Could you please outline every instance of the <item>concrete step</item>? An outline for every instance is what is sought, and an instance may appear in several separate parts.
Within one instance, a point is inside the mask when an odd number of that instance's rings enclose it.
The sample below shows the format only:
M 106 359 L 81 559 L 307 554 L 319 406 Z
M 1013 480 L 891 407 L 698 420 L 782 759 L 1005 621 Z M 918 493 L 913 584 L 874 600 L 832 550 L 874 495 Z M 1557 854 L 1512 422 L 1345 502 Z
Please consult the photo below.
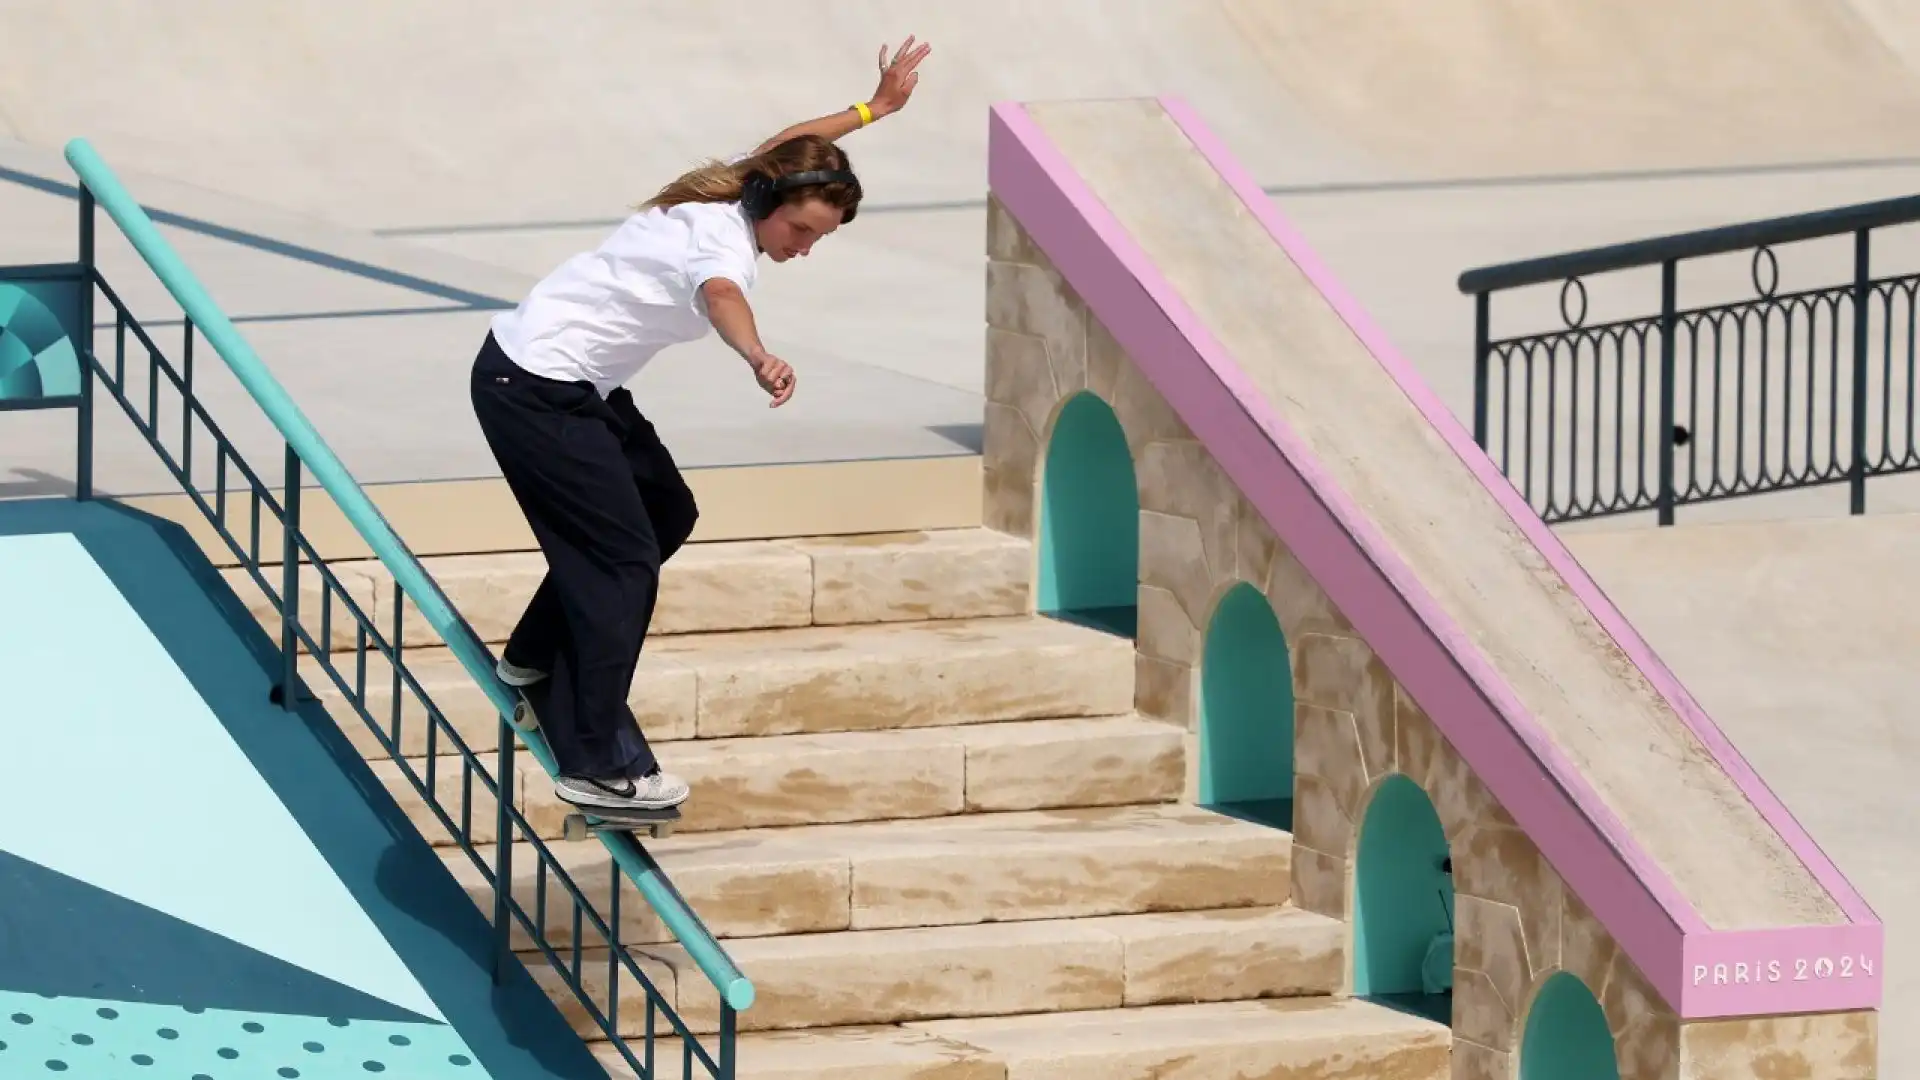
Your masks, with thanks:
M 1288 906 L 1262 908 L 808 934 L 730 941 L 727 950 L 756 985 L 756 1004 L 738 1019 L 742 1031 L 869 1025 L 932 1019 L 1336 993 L 1343 979 L 1345 929 L 1339 921 Z M 718 1031 L 720 1002 L 710 983 L 677 945 L 632 946 L 649 959 L 644 969 L 663 995 L 671 980 L 674 1007 L 691 1031 Z M 563 977 L 537 953 L 522 957 L 584 1036 L 601 1034 L 569 990 Z M 586 949 L 582 980 L 602 1012 L 608 1008 L 606 951 Z M 619 999 L 637 1006 L 620 1010 L 618 1029 L 623 1035 L 644 1031 L 644 994 L 629 975 L 622 980 Z
M 733 938 L 1279 905 L 1289 900 L 1290 835 L 1178 803 L 1147 806 L 971 814 L 946 818 L 681 835 L 648 843 L 648 849 L 716 937 Z M 598 840 L 547 844 L 566 872 L 603 909 L 609 894 L 609 856 Z M 665 942 L 670 936 L 629 882 L 621 894 L 622 941 Z M 441 857 L 477 904 L 491 911 L 490 888 L 460 848 L 441 848 Z M 538 889 L 538 871 L 531 849 L 514 852 L 514 895 L 531 915 Z M 546 935 L 553 945 L 571 944 L 571 910 L 549 878 Z M 516 948 L 532 947 L 516 925 Z M 478 849 L 491 866 L 490 845 Z
M 754 1080 L 1006 1080 L 1005 1067 L 977 1049 L 897 1026 L 881 1025 L 795 1031 L 776 1031 L 743 1035 L 738 1044 L 737 1076 Z M 638 1080 L 638 1074 L 628 1066 L 610 1041 L 592 1043 L 596 1057 L 614 1080 Z M 655 1054 L 678 1053 L 673 1041 L 658 1042 Z M 637 1040 L 629 1048 L 641 1057 L 641 1045 Z M 712 1039 L 703 1041 L 712 1053 Z M 669 1070 L 664 1075 L 677 1077 L 679 1073 Z
M 662 570 L 660 593 L 651 632 L 663 635 L 804 626 L 1011 616 L 1028 612 L 1033 552 L 1029 541 L 987 529 L 976 528 L 809 539 L 701 543 L 685 546 Z M 489 643 L 503 644 L 546 572 L 545 558 L 537 551 L 431 557 L 423 563 L 464 619 Z M 391 635 L 395 597 L 391 575 L 378 559 L 331 563 L 342 584 L 375 619 L 382 633 Z M 230 569 L 225 575 L 263 623 L 273 624 L 272 608 L 244 570 Z M 401 640 L 408 644 L 438 644 L 441 640 L 410 601 L 405 606 Z M 318 574 L 303 570 L 303 611 L 318 613 Z M 352 648 L 351 624 L 334 634 L 334 648 Z M 268 570 L 277 587 L 277 568 Z
M 1010 617 L 682 635 L 650 639 L 638 667 L 629 700 L 648 738 L 658 741 L 931 727 L 998 721 L 1125 714 L 1133 707 L 1134 655 L 1131 640 L 1039 616 Z M 406 649 L 403 663 L 471 748 L 493 749 L 499 720 L 478 686 L 445 648 Z M 315 671 L 307 677 L 363 756 L 386 756 L 375 737 L 329 681 Z M 406 757 L 426 754 L 426 711 L 411 691 L 403 689 L 399 742 Z M 369 708 L 387 731 L 392 713 L 392 668 L 369 662 L 366 696 Z
M 695 832 L 934 817 L 975 812 L 1120 805 L 1172 801 L 1181 796 L 1185 762 L 1182 732 L 1163 721 L 1125 716 L 1011 722 L 924 729 L 684 741 L 655 744 L 664 763 L 692 783 L 695 795 L 685 806 L 681 831 Z M 543 774 L 521 762 L 518 805 L 542 839 L 557 839 L 570 807 L 558 798 Z M 379 758 L 371 766 L 416 825 L 435 845 L 452 841 L 396 761 Z M 463 799 L 461 757 L 446 754 L 435 762 L 440 804 L 457 819 Z M 492 801 L 475 785 L 475 798 L 485 798 L 486 815 L 468 834 L 493 841 Z M 414 758 L 406 764 L 424 783 L 427 758 Z
M 1006 1080 L 1212 1080 L 1229 1077 L 1269 1080 L 1447 1080 L 1451 1075 L 1451 1033 L 1446 1026 L 1359 1000 L 1312 997 L 915 1023 L 905 1029 L 971 1048 L 1003 1067 Z
M 750 1033 L 739 1040 L 739 1075 L 757 1080 L 1217 1080 L 1227 1077 L 1267 1080 L 1448 1080 L 1450 1033 L 1445 1027 L 1361 1001 L 1306 997 L 1212 1004 L 1184 1004 L 1014 1017 Z M 610 1043 L 601 1042 L 595 1052 L 613 1078 L 634 1077 Z

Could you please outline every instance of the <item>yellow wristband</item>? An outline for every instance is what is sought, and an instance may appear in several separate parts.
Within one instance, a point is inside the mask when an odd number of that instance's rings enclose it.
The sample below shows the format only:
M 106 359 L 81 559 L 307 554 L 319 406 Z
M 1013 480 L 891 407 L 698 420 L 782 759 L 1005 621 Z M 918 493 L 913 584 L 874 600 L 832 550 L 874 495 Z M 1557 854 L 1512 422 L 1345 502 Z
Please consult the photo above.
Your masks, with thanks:
M 863 102 L 857 102 L 852 106 L 857 112 L 861 119 L 861 126 L 863 127 L 872 123 L 874 119 L 871 109 L 867 103 Z

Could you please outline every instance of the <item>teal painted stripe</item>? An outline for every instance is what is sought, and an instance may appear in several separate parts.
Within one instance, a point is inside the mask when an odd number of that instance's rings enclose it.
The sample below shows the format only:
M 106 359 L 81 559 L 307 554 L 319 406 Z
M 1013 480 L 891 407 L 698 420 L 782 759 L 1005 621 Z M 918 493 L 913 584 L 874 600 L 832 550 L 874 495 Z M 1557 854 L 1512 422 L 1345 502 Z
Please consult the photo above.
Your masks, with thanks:
M 0 848 L 419 1014 L 443 1020 L 440 1011 L 172 658 L 81 543 L 68 533 L 0 537 L 0 737 L 8 751 L 0 760 Z

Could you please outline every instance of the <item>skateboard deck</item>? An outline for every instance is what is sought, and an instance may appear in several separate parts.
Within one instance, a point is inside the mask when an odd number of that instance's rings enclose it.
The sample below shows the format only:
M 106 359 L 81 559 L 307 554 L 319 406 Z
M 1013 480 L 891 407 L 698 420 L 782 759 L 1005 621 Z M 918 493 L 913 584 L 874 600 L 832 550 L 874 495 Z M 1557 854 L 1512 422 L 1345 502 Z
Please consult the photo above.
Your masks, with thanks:
M 580 841 L 592 834 L 606 832 L 632 833 L 642 831 L 657 839 L 669 836 L 682 815 L 679 806 L 659 809 L 574 807 L 562 822 L 563 837 L 569 841 Z M 544 679 L 529 686 L 515 688 L 518 700 L 510 723 L 521 732 L 539 731 L 538 713 L 546 703 L 548 681 Z

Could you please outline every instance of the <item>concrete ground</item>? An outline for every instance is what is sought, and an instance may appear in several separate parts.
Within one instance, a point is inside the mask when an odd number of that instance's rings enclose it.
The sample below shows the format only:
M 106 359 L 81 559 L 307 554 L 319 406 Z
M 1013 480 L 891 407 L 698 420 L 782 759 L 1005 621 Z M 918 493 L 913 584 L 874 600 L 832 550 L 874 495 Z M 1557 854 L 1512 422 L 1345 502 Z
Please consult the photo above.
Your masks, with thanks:
M 559 18 L 510 0 L 200 0 L 187 4 L 10 0 L 1 19 L 18 48 L 0 68 L 0 255 L 11 263 L 68 258 L 73 240 L 63 140 L 86 134 L 150 208 L 167 211 L 165 230 L 357 475 L 368 481 L 488 476 L 493 470 L 465 409 L 463 374 L 488 317 L 679 169 L 868 94 L 875 47 L 913 32 L 935 44 L 912 107 L 848 143 L 872 195 L 860 220 L 802 264 L 766 274 L 756 302 L 768 340 L 800 370 L 800 396 L 772 411 L 736 361 L 713 340 L 651 366 L 634 388 L 685 465 L 968 453 L 977 445 L 981 402 L 986 107 L 990 102 L 1175 93 L 1195 104 L 1457 413 L 1471 409 L 1471 305 L 1454 278 L 1479 264 L 1912 192 L 1920 176 L 1920 18 L 1904 0 L 1579 0 L 1526 7 L 1489 0 L 1086 0 L 905 8 L 887 0 L 798 0 L 770 19 L 760 3 L 580 2 Z M 1910 634 L 1896 540 L 1920 504 L 1920 484 L 1886 480 L 1871 487 L 1872 521 L 1829 522 L 1845 505 L 1838 490 L 1777 496 L 1682 512 L 1682 523 L 1728 523 L 1651 532 L 1638 520 L 1570 528 L 1579 554 L 1882 912 L 1894 943 L 1889 1019 L 1920 1010 L 1920 988 L 1905 974 L 1914 844 L 1894 826 L 1913 749 L 1898 709 L 1917 682 L 1895 643 Z M 0 495 L 61 491 L 72 480 L 70 419 L 0 416 Z M 102 485 L 117 492 L 173 488 L 124 424 L 102 427 Z M 277 474 L 273 434 L 214 371 L 209 404 L 253 459 Z M 1785 287 L 1838 280 L 1844 252 L 1830 244 L 1781 254 Z M 105 231 L 102 260 L 142 313 L 176 317 Z M 1712 264 L 1683 279 L 1683 303 L 1742 288 L 1745 265 Z M 1920 1031 L 1893 1021 L 1883 1027 L 1885 1070 L 1920 1068 Z M 1920 243 L 1904 233 L 1876 241 L 1876 269 L 1913 269 Z M 1599 302 L 1651 306 L 1643 283 L 1623 282 Z M 1534 295 L 1495 317 L 1537 320 L 1545 302 Z
M 1916 775 L 1920 775 L 1920 734 L 1912 723 L 1920 682 L 1911 659 L 1916 620 L 1912 603 L 1913 553 L 1920 544 L 1920 515 L 1884 515 L 1857 518 L 1725 523 L 1569 536 L 1569 547 L 1883 919 L 1887 932 L 1886 993 L 1880 1030 L 1882 1076 L 1908 1075 L 1920 1056 L 1920 1037 L 1905 1020 L 1920 1007 L 1920 926 L 1916 926 L 1914 897 L 1920 897 L 1920 846 L 1913 837 Z
M 224 228 L 168 231 L 351 467 L 366 481 L 490 476 L 493 467 L 466 413 L 462 376 L 487 319 L 561 259 L 596 242 L 634 202 L 680 169 L 870 93 L 876 47 L 913 31 L 935 46 L 909 110 L 847 140 L 872 194 L 867 214 L 805 262 L 764 275 L 757 303 L 770 343 L 801 369 L 801 392 L 787 408 L 770 411 L 735 359 L 713 339 L 658 362 L 634 388 L 687 465 L 966 453 L 977 447 L 981 389 L 986 105 L 994 101 L 1172 93 L 1187 97 L 1251 167 L 1458 410 L 1468 407 L 1470 305 L 1451 288 L 1458 271 L 1477 263 L 1898 191 L 1920 168 L 1920 96 L 1909 74 L 1913 20 L 1887 1 L 1701 0 L 1571 4 L 1517 16 L 1489 0 L 1432 3 L 1216 0 L 1172 10 L 1149 1 L 1069 0 L 1040 10 L 1009 2 L 904 12 L 889 2 L 802 4 L 775 21 L 739 0 L 691 13 L 664 2 L 572 5 L 563 20 L 507 1 L 197 0 L 192 6 L 13 0 L 6 25 L 37 46 L 0 77 L 0 210 L 12 257 L 61 257 L 72 249 L 64 198 L 38 189 L 71 180 L 57 148 L 85 134 L 150 205 Z M 0 491 L 54 489 L 72 470 L 57 420 L 13 421 Z M 130 434 L 107 445 L 102 483 L 127 492 L 170 487 Z

